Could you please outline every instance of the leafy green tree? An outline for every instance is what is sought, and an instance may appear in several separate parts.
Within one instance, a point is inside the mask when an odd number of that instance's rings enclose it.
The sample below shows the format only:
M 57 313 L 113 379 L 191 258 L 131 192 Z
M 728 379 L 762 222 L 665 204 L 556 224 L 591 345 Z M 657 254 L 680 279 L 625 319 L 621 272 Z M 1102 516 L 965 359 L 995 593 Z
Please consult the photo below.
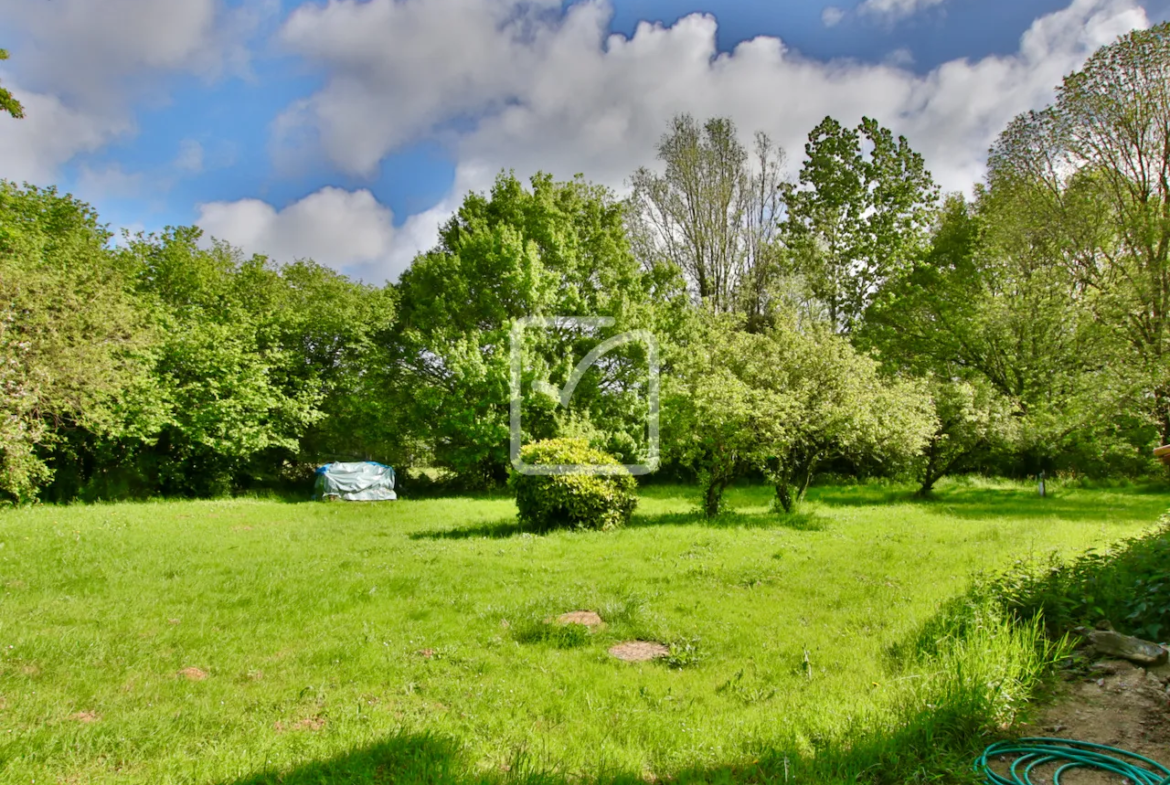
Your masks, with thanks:
M 776 509 L 790 512 L 798 506 L 819 466 L 838 457 L 863 457 L 881 463 L 902 465 L 919 453 L 935 425 L 927 396 L 920 382 L 882 378 L 876 361 L 855 351 L 846 338 L 836 335 L 824 324 L 799 326 L 790 314 L 762 333 L 744 332 L 742 319 L 709 317 L 702 320 L 692 334 L 672 350 L 686 359 L 678 363 L 669 384 L 669 450 L 672 457 L 699 472 L 705 514 L 718 514 L 724 490 L 748 469 L 763 469 L 776 488 Z
M 726 489 L 738 478 L 759 464 L 762 449 L 783 437 L 776 429 L 789 405 L 783 391 L 770 390 L 752 382 L 749 370 L 769 361 L 763 336 L 746 332 L 742 315 L 702 313 L 667 350 L 671 370 L 666 379 L 662 408 L 664 450 L 667 459 L 697 472 L 701 491 L 700 510 L 709 518 L 721 513 Z
M 120 264 L 133 275 L 140 301 L 150 309 L 163 336 L 158 346 L 154 373 L 154 407 L 164 411 L 153 441 L 138 452 L 146 470 L 153 475 L 156 487 L 165 494 L 212 495 L 227 493 L 250 459 L 274 448 L 294 454 L 306 429 L 323 417 L 320 406 L 324 393 L 316 371 L 305 372 L 304 356 L 283 342 L 281 317 L 290 311 L 279 306 L 280 278 L 265 274 L 266 259 L 243 260 L 239 251 L 219 241 L 209 249 L 199 247 L 200 229 L 180 226 L 156 235 L 136 235 L 119 252 Z
M 804 280 L 811 294 L 822 304 L 828 321 L 839 331 L 849 333 L 861 324 L 873 294 L 888 281 L 901 275 L 924 249 L 938 198 L 937 189 L 920 155 L 912 150 L 904 136 L 896 138 L 874 120 L 866 117 L 856 129 L 846 128 L 829 116 L 811 132 L 798 184 L 782 184 L 785 211 L 778 236 L 785 250 L 789 271 Z
M 948 475 L 963 470 L 996 449 L 1010 449 L 1021 426 L 1010 400 L 1001 394 L 984 379 L 977 378 L 973 381 L 956 381 L 931 377 L 929 388 L 937 425 L 918 460 L 919 497 L 929 495 L 938 481 Z
M 319 396 L 320 417 L 300 436 L 297 459 L 317 463 L 333 460 L 374 459 L 395 463 L 409 460 L 412 443 L 390 389 L 388 339 L 396 317 L 394 289 L 362 284 L 307 258 L 278 266 L 259 256 L 244 262 L 233 276 L 234 295 L 247 305 L 252 318 L 257 321 L 259 351 L 278 350 L 286 360 L 280 367 L 279 383 L 282 388 L 314 390 Z
M 17 99 L 6 89 L 0 86 L 0 110 L 7 113 L 14 118 L 19 119 L 24 117 L 23 111 L 23 107 Z M 7 60 L 9 56 L 6 50 L 0 48 L 0 61 Z
M 760 464 L 776 488 L 775 508 L 791 513 L 801 502 L 819 466 L 835 458 L 865 459 L 897 467 L 920 453 L 936 423 L 923 385 L 915 380 L 883 377 L 877 360 L 856 351 L 847 339 L 833 333 L 827 322 L 798 328 L 793 319 L 778 322 L 765 335 L 763 349 L 748 366 L 746 381 L 769 395 L 772 409 L 765 411 L 772 439 L 758 446 Z
M 1170 22 L 1133 32 L 1094 53 L 1082 69 L 1065 78 L 1051 107 L 1015 118 L 996 143 L 989 162 L 991 190 L 1007 190 L 1023 196 L 1036 223 L 1042 225 L 1059 262 L 1073 275 L 1084 292 L 1083 301 L 1100 322 L 1112 330 L 1118 348 L 1112 365 L 1139 383 L 1139 393 L 1130 399 L 1133 406 L 1142 407 L 1161 432 L 1162 441 L 1170 441 L 1170 147 Z
M 1101 365 L 1096 328 L 1080 306 L 1076 282 L 1052 257 L 1055 252 L 1038 232 L 1016 195 L 1003 189 L 981 192 L 975 205 L 956 195 L 948 198 L 939 216 L 929 249 L 902 278 L 889 282 L 874 299 L 862 328 L 852 335 L 856 345 L 878 352 L 888 368 L 931 378 L 940 430 L 934 434 L 922 470 L 923 494 L 948 471 L 972 465 L 981 450 L 1013 444 L 1016 451 L 1035 453 L 1038 468 L 1054 469 L 1057 456 L 1054 446 L 1069 434 L 1091 423 L 1100 413 L 1085 409 L 1086 397 L 1101 398 L 1103 391 L 1092 374 Z M 1019 419 L 1030 418 L 1027 428 Z
M 654 305 L 655 293 L 678 294 L 670 274 L 643 272 L 629 249 L 624 229 L 623 208 L 606 189 L 586 184 L 580 177 L 560 184 L 544 173 L 533 176 L 529 191 L 512 175 L 501 174 L 489 195 L 469 194 L 457 214 L 442 228 L 437 248 L 416 258 L 396 287 L 400 311 L 393 344 L 396 389 L 400 406 L 433 449 L 436 461 L 474 483 L 498 483 L 507 478 L 509 437 L 510 335 L 515 320 L 527 316 L 609 316 L 616 324 L 599 332 L 562 329 L 526 331 L 524 341 L 525 383 L 539 380 L 563 386 L 576 363 L 600 340 L 635 327 L 653 327 L 661 319 L 672 320 L 671 310 Z M 607 355 L 603 370 L 587 372 L 572 397 L 570 415 L 590 421 L 602 434 L 595 446 L 635 463 L 646 442 L 646 364 L 640 345 L 630 344 Z M 546 395 L 525 396 L 525 441 L 557 437 L 568 420 Z
M 110 435 L 129 433 L 136 427 L 125 415 L 134 390 L 143 386 L 153 336 L 148 324 L 126 291 L 126 282 L 104 247 L 109 235 L 90 206 L 58 191 L 0 181 L 0 391 L 0 492 L 19 500 L 29 499 L 53 476 L 46 458 L 61 445 L 63 433 L 83 428 Z

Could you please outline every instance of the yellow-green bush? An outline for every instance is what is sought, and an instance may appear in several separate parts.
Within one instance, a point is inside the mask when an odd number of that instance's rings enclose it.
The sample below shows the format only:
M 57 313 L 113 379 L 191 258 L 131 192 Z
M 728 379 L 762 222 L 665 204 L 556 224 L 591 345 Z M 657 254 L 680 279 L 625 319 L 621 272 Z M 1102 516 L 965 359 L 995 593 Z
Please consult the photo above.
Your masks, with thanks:
M 637 503 L 635 479 L 629 474 L 600 475 L 580 474 L 528 475 L 513 472 L 508 483 L 515 495 L 521 527 L 540 532 L 558 528 L 612 530 L 628 523 Z M 619 461 L 605 452 L 591 448 L 586 441 L 575 439 L 552 439 L 531 444 L 521 449 L 522 459 L 529 465 L 621 465 Z

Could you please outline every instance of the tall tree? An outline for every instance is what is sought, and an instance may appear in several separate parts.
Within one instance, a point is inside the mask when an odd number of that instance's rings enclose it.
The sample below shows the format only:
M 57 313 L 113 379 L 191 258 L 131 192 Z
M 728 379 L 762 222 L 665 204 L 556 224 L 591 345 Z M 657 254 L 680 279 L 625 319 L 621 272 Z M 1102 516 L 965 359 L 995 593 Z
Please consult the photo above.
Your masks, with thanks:
M 810 133 L 798 184 L 785 183 L 782 188 L 785 213 L 780 225 L 780 238 L 785 249 L 790 272 L 797 274 L 824 308 L 826 316 L 839 332 L 850 333 L 860 324 L 874 293 L 886 282 L 904 272 L 925 246 L 939 194 L 921 156 L 912 150 L 904 136 L 895 140 L 891 132 L 868 117 L 855 129 L 848 129 L 829 116 Z
M 700 126 L 690 114 L 677 115 L 658 146 L 658 157 L 666 166 L 662 175 L 643 167 L 634 172 L 629 221 L 633 248 L 647 267 L 665 263 L 677 266 L 684 274 L 694 298 L 718 312 L 742 312 L 755 324 L 767 316 L 770 283 L 776 268 L 773 242 L 780 205 L 779 192 L 784 154 L 764 133 L 756 133 L 752 155 L 738 139 L 736 125 L 728 118 L 712 118 Z
M 127 398 L 144 383 L 153 337 L 147 319 L 129 295 L 127 282 L 104 247 L 109 235 L 90 206 L 52 188 L 20 187 L 0 179 L 0 495 L 28 500 L 53 476 L 47 457 L 61 445 L 63 434 L 78 428 L 113 435 L 134 429 L 125 416 Z
M 1012 443 L 1016 449 L 1035 452 L 1040 464 L 1031 470 L 1056 468 L 1044 462 L 1054 460 L 1060 440 L 1102 415 L 1085 404 L 1105 399 L 1094 375 L 1101 365 L 1095 327 L 1082 308 L 1075 280 L 1060 266 L 1018 194 L 1005 189 L 981 190 L 975 205 L 956 194 L 947 199 L 934 231 L 931 246 L 906 275 L 887 284 L 874 299 L 863 327 L 852 336 L 859 346 L 879 351 L 887 367 L 929 377 L 940 430 L 934 435 L 922 472 L 924 494 L 945 473 L 972 465 L 982 453 Z M 1019 419 L 1027 417 L 1031 425 L 1025 429 Z
M 18 119 L 23 118 L 23 107 L 20 103 L 11 93 L 7 88 L 0 87 L 0 111 L 6 112 L 14 118 Z M 6 50 L 0 48 L 0 61 L 7 60 L 9 56 Z
M 506 479 L 509 462 L 510 338 L 514 321 L 527 316 L 607 316 L 615 319 L 614 326 L 593 333 L 571 329 L 529 330 L 525 336 L 525 379 L 564 385 L 575 364 L 600 340 L 633 327 L 653 327 L 659 311 L 651 306 L 654 292 L 671 289 L 671 278 L 643 273 L 629 248 L 623 225 L 623 207 L 608 190 L 585 183 L 582 178 L 560 184 L 544 173 L 532 177 L 530 191 L 513 175 L 501 173 L 489 195 L 471 194 L 441 231 L 438 246 L 415 259 L 396 287 L 401 305 L 394 333 L 395 381 L 400 404 L 433 448 L 437 461 L 472 482 L 491 483 Z M 525 396 L 525 441 L 561 435 L 567 419 L 587 420 L 600 431 L 601 445 L 614 452 L 636 452 L 646 443 L 646 363 L 635 343 L 606 354 L 607 374 L 588 372 L 573 393 L 569 414 L 561 413 L 546 395 Z M 625 455 L 633 464 L 639 456 Z
M 990 187 L 1025 194 L 1031 215 L 1044 226 L 1059 259 L 1085 290 L 1084 301 L 1117 338 L 1119 352 L 1113 365 L 1141 385 L 1132 405 L 1143 406 L 1165 441 L 1170 441 L 1170 153 L 1170 22 L 1146 30 L 1134 31 L 1094 53 L 1082 69 L 1065 78 L 1052 106 L 1017 117 L 997 141 L 989 161 Z

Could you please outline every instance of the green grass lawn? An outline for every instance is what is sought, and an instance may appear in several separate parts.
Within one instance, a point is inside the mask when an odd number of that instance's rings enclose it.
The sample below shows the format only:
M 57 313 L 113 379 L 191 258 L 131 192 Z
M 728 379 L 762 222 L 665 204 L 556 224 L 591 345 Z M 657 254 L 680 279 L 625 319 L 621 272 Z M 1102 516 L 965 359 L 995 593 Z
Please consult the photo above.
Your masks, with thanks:
M 809 750 L 887 710 L 904 683 L 886 653 L 966 586 L 973 571 L 1002 569 L 1015 558 L 1055 549 L 1069 554 L 1147 530 L 1170 503 L 1167 495 L 1139 490 L 1063 490 L 1039 499 L 1032 485 L 946 483 L 932 502 L 914 502 L 904 489 L 879 486 L 813 488 L 806 514 L 790 522 L 767 511 L 769 488 L 744 488 L 729 493 L 734 512 L 712 525 L 694 518 L 689 488 L 647 487 L 631 527 L 616 533 L 519 534 L 514 525 L 514 504 L 506 498 L 420 500 L 371 505 L 240 500 L 49 507 L 0 511 L 0 782 L 195 783 L 221 785 L 267 782 L 283 771 L 286 783 L 474 780 L 508 771 L 552 771 L 560 776 L 661 777 L 684 771 L 744 771 L 781 741 Z M 574 647 L 532 634 L 542 618 L 576 609 L 598 610 L 610 625 Z M 678 664 L 617 662 L 605 650 L 616 641 L 634 638 L 680 643 Z M 179 675 L 192 667 L 206 675 L 199 680 Z

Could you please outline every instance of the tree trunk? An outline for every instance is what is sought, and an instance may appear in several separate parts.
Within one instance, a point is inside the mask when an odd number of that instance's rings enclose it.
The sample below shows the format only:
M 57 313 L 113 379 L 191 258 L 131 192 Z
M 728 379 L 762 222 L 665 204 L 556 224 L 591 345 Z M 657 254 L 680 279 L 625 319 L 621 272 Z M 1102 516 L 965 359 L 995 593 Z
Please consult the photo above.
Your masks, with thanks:
M 792 513 L 796 502 L 791 493 L 789 485 L 784 479 L 775 483 L 775 492 L 774 507 L 777 512 L 782 511 L 786 513 Z
M 707 486 L 704 493 L 704 515 L 709 518 L 715 517 L 719 514 L 721 507 L 722 495 L 725 488 L 725 482 L 712 480 Z
M 1170 444 L 1170 387 L 1162 386 L 1155 391 L 1155 406 L 1161 440 L 1162 445 Z
M 934 485 L 938 478 L 928 474 L 922 483 L 915 495 L 920 498 L 926 498 L 931 494 Z

